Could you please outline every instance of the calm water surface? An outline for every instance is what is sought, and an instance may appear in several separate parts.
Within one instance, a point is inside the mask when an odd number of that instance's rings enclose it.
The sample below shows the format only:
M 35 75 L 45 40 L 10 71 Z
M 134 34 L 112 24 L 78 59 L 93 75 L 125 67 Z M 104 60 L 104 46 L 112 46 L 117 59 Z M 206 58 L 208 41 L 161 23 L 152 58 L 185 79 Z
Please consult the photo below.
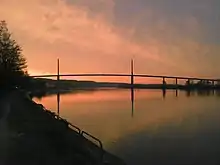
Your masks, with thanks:
M 183 92 L 179 92 L 177 98 L 175 91 L 166 92 L 166 98 L 160 90 L 136 90 L 134 104 L 132 110 L 131 95 L 130 90 L 100 90 L 98 91 L 86 91 L 62 95 L 60 97 L 60 116 L 77 126 L 102 140 L 105 149 L 121 157 L 129 165 L 165 165 L 183 165 L 194 164 L 215 165 L 220 164 L 220 97 L 216 95 L 205 95 L 191 94 Z M 42 98 L 41 100 L 36 100 L 52 111 L 57 112 L 57 95 Z

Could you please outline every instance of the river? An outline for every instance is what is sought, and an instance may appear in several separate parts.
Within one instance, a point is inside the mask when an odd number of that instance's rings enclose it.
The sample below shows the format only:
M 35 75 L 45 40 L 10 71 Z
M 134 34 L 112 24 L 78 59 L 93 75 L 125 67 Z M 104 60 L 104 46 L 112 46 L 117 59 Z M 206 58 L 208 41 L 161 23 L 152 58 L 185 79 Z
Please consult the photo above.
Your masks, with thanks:
M 169 91 L 164 93 L 160 90 L 135 90 L 133 103 L 131 97 L 131 91 L 126 89 L 109 90 L 85 91 L 80 91 L 69 94 L 60 95 L 59 114 L 70 122 L 100 139 L 103 143 L 106 150 L 120 157 L 129 165 L 170 165 L 207 164 L 212 165 L 219 164 L 220 146 L 220 99 L 219 95 L 211 93 L 192 93 Z M 46 108 L 57 113 L 57 95 L 45 97 L 41 99 L 34 99 L 39 103 L 43 104 Z

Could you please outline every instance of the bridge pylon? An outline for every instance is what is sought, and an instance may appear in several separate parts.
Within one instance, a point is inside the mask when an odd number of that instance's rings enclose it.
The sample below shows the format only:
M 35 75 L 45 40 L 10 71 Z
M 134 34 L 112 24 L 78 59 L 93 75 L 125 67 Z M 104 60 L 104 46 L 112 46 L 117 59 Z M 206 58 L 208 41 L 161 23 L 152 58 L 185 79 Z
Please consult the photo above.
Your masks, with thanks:
M 57 81 L 61 80 L 60 79 L 60 62 L 58 57 L 57 62 Z
M 132 58 L 131 61 L 131 88 L 134 88 L 134 62 Z

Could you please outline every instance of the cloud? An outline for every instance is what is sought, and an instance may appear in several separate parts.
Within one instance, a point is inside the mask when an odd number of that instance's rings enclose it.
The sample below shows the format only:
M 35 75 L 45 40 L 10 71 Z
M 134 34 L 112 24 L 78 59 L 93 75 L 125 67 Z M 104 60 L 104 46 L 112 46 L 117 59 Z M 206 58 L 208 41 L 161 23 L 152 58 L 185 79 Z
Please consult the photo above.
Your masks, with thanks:
M 0 19 L 5 19 L 16 40 L 23 46 L 24 53 L 28 60 L 30 70 L 39 70 L 39 72 L 56 72 L 56 58 L 61 58 L 61 72 L 73 72 L 128 72 L 130 58 L 135 58 L 136 62 L 136 72 L 142 73 L 163 74 L 179 74 L 184 75 L 195 74 L 202 75 L 201 69 L 200 65 L 195 65 L 196 58 L 201 57 L 204 62 L 203 56 L 210 53 L 217 54 L 219 48 L 200 43 L 199 39 L 204 31 L 200 26 L 200 22 L 194 17 L 188 17 L 183 20 L 175 21 L 161 18 L 159 11 L 155 12 L 152 8 L 148 7 L 146 11 L 137 12 L 133 19 L 126 18 L 130 24 L 126 24 L 126 21 L 118 22 L 118 16 L 115 11 L 117 7 L 117 1 L 109 0 L 78 0 L 74 1 L 70 0 L 25 0 L 21 1 L 13 0 L 0 0 Z M 206 69 L 202 68 L 207 73 L 211 73 L 213 67 L 207 65 Z
M 74 61 L 81 62 L 80 65 L 87 64 L 91 61 L 100 61 L 101 58 L 117 59 L 127 59 L 130 55 L 141 51 L 142 49 L 140 46 L 136 45 L 125 39 L 117 33 L 117 29 L 113 26 L 104 20 L 104 18 L 99 15 L 91 18 L 88 16 L 88 12 L 85 8 L 72 5 L 68 5 L 63 1 L 60 0 L 54 1 L 28 0 L 23 3 L 19 3 L 16 1 L 10 0 L 10 1 L 1 1 L 1 13 L 2 19 L 6 19 L 11 29 L 19 42 L 21 42 L 23 46 L 31 65 L 35 67 L 40 64 L 36 64 L 36 59 L 40 59 L 44 57 L 45 62 L 50 62 L 53 58 L 59 56 L 65 60 L 71 58 L 74 65 Z M 148 58 L 155 59 L 154 55 L 149 55 Z M 45 59 L 46 55 L 48 59 Z

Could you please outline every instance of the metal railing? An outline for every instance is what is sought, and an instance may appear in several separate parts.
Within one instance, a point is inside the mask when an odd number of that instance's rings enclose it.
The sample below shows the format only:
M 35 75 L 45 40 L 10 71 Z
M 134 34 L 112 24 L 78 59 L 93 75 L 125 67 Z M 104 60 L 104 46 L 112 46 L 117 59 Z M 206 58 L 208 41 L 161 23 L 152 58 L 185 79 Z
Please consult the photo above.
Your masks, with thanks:
M 101 140 L 98 139 L 98 138 L 97 138 L 92 135 L 86 132 L 86 131 L 83 131 L 78 127 L 74 125 L 73 124 L 62 118 L 56 114 L 50 111 L 50 110 L 47 110 L 44 106 L 40 104 L 40 107 L 42 107 L 47 112 L 50 114 L 56 119 L 59 120 L 67 124 L 70 129 L 75 130 L 79 135 L 85 138 L 97 146 L 103 151 L 103 144 L 102 144 Z M 89 138 L 92 138 L 94 141 L 92 141 Z M 97 143 L 94 143 L 95 140 Z M 89 138 L 86 137 L 89 137 Z M 87 135 L 85 136 L 85 135 Z M 98 145 L 97 144 L 98 143 Z
M 90 134 L 84 131 L 83 132 L 82 130 L 81 135 L 87 139 L 89 139 L 84 136 L 85 135 L 91 138 L 99 143 L 99 147 L 102 149 L 103 149 L 103 145 L 101 141 L 97 138 Z

